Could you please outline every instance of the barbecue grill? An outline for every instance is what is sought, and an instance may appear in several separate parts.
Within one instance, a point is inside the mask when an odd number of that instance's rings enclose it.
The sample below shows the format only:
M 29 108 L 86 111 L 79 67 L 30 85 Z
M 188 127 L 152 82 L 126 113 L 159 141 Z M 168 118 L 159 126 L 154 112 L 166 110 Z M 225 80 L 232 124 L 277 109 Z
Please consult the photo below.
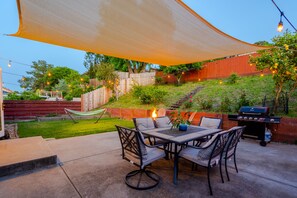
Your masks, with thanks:
M 255 138 L 260 140 L 260 145 L 262 146 L 266 146 L 265 136 L 265 132 L 267 128 L 269 128 L 270 123 L 271 124 L 279 124 L 281 119 L 281 117 L 273 116 L 269 116 L 269 107 L 264 107 L 246 106 L 242 106 L 240 109 L 238 114 L 229 114 L 228 117 L 229 120 L 238 121 L 238 126 L 246 126 L 245 131 L 244 129 L 243 137 L 246 137 Z

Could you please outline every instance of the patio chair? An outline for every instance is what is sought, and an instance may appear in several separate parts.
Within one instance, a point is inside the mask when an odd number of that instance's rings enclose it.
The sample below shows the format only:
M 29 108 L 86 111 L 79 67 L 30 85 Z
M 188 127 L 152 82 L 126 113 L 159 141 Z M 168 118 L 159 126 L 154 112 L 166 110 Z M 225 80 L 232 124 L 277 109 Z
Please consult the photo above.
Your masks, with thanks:
M 173 126 L 172 123 L 172 122 L 168 116 L 161 116 L 163 117 L 159 117 L 155 118 L 155 124 L 157 128 L 171 128 Z
M 146 166 L 154 162 L 155 161 L 165 157 L 165 152 L 156 146 L 150 146 L 145 144 L 143 137 L 141 132 L 116 125 L 118 132 L 122 148 L 122 158 L 139 167 L 139 170 L 135 170 L 128 173 L 125 177 L 125 183 L 130 187 L 134 189 L 141 190 L 149 189 L 155 187 L 160 182 L 160 177 L 155 173 L 149 170 L 146 170 Z
M 161 117 L 166 116 L 166 109 L 162 108 L 160 108 L 157 113 L 157 117 Z
M 179 157 L 183 158 L 192 162 L 197 165 L 207 168 L 207 173 L 209 190 L 211 195 L 213 194 L 210 181 L 210 169 L 215 166 L 218 165 L 221 158 L 221 153 L 222 153 L 228 138 L 229 131 L 224 131 L 214 135 L 203 147 L 198 147 L 189 145 L 185 148 L 179 153 Z
M 145 131 L 155 129 L 156 127 L 156 126 L 152 118 L 148 117 L 149 118 L 133 118 L 133 120 L 136 130 L 142 132 L 140 131 Z M 166 148 L 170 145 L 168 145 L 168 141 L 166 141 L 156 138 L 151 138 L 146 135 L 142 135 L 145 137 L 143 138 L 147 138 L 151 146 L 152 145 L 157 145 L 162 146 L 165 151 L 168 152 L 166 151 L 170 150 Z M 166 152 L 166 154 L 167 158 L 168 156 Z
M 233 157 L 234 164 L 237 174 L 238 172 L 238 170 L 236 162 L 236 151 L 238 143 L 239 142 L 243 132 L 245 128 L 245 126 L 237 126 L 232 128 L 231 127 L 228 139 L 223 152 L 222 153 L 222 159 L 224 159 L 225 173 L 226 171 L 227 178 L 229 182 L 230 180 L 228 172 L 228 168 L 227 163 L 228 159 L 232 158 Z M 222 182 L 224 182 L 222 175 L 221 167 L 222 165 L 222 161 L 220 161 L 220 170 L 221 174 Z
M 142 131 L 151 130 L 156 128 L 155 125 L 155 124 L 152 118 L 148 117 L 149 118 L 133 118 L 133 122 L 136 130 L 138 131 Z M 149 137 L 145 135 L 144 134 L 144 138 L 148 138 L 149 141 L 152 146 L 155 142 L 153 143 Z
M 195 112 L 191 113 L 190 118 L 189 116 L 188 121 L 190 124 L 193 120 L 197 112 L 196 110 Z
M 206 117 L 204 115 L 203 118 L 202 116 L 198 125 L 204 127 L 208 128 L 217 129 L 221 128 L 222 120 L 221 118 Z M 205 138 L 200 138 L 194 141 L 194 145 L 199 146 L 202 144 L 200 143 L 206 142 L 208 141 L 210 137 L 203 137 Z

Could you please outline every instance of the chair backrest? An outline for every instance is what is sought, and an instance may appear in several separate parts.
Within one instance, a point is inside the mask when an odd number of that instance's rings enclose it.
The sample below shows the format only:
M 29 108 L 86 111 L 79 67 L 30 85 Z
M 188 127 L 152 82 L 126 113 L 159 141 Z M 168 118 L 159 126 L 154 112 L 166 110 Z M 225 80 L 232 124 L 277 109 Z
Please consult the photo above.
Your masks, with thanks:
M 215 129 L 219 129 L 220 128 L 222 123 L 222 119 L 220 118 L 204 117 L 205 116 L 201 117 L 200 121 L 199 126 Z
M 242 134 L 245 128 L 245 126 L 237 126 L 232 128 L 231 127 L 229 135 L 228 140 L 224 149 L 225 153 L 226 151 L 228 155 L 233 155 L 235 152 L 236 148 L 241 136 L 242 136 Z
M 189 122 L 191 123 L 193 120 L 197 112 L 198 111 L 196 111 L 192 113 L 188 119 Z
M 202 160 L 209 160 L 209 162 L 214 158 L 218 157 L 222 153 L 226 143 L 228 139 L 229 133 L 230 132 L 228 129 L 227 131 L 223 131 L 216 134 L 210 139 L 207 145 L 205 145 L 199 153 L 197 157 Z
M 156 127 L 159 128 L 170 128 L 172 127 L 172 123 L 169 117 L 168 116 L 164 116 L 162 117 L 158 117 L 155 119 Z
M 154 122 L 152 118 L 148 117 L 149 118 L 133 118 L 133 120 L 136 130 L 141 131 L 150 130 L 155 128 L 155 126 Z
M 157 112 L 157 117 L 161 117 L 166 116 L 166 109 L 162 108 L 160 108 Z
M 141 132 L 116 125 L 116 126 L 121 144 L 122 148 L 122 155 L 123 159 L 125 159 L 139 166 L 142 166 L 142 161 L 144 156 L 147 155 L 147 151 L 143 139 Z

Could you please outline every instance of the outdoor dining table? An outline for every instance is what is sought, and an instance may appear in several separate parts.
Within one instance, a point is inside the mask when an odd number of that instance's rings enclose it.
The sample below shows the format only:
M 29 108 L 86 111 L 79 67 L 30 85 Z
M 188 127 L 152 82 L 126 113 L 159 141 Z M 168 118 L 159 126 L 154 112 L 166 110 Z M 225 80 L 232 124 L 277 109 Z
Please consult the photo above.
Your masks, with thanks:
M 180 132 L 178 128 L 158 128 L 150 130 L 144 131 L 142 131 L 142 133 L 148 136 L 165 140 L 169 142 L 174 144 L 174 168 L 173 183 L 177 185 L 178 164 L 178 146 L 181 146 L 186 144 L 187 143 L 196 139 L 212 135 L 221 131 L 221 129 L 212 129 L 198 126 L 190 125 L 187 130 L 188 131 L 181 131 Z

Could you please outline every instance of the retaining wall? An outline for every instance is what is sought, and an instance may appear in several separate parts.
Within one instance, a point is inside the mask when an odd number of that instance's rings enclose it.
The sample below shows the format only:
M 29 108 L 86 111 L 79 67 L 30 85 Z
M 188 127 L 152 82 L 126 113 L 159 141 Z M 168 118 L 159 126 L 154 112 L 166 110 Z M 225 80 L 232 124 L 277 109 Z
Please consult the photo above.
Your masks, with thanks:
M 269 125 L 272 130 L 271 129 L 272 135 L 272 141 L 277 142 L 281 142 L 293 144 L 296 143 L 297 139 L 297 118 L 293 118 L 283 117 L 280 124 Z M 133 109 L 112 108 L 108 108 L 107 110 L 110 114 L 112 116 L 130 120 L 135 117 L 135 118 L 146 117 L 151 117 L 152 111 L 153 110 Z M 192 122 L 193 125 L 198 125 L 199 122 L 201 117 L 204 116 L 222 118 L 223 120 L 222 124 L 222 128 L 225 130 L 237 125 L 237 121 L 232 121 L 228 120 L 228 115 L 226 114 L 222 114 L 202 112 L 197 112 Z M 177 111 L 166 110 L 166 115 L 171 115 L 171 111 L 176 113 Z M 181 111 L 182 115 L 186 113 Z

